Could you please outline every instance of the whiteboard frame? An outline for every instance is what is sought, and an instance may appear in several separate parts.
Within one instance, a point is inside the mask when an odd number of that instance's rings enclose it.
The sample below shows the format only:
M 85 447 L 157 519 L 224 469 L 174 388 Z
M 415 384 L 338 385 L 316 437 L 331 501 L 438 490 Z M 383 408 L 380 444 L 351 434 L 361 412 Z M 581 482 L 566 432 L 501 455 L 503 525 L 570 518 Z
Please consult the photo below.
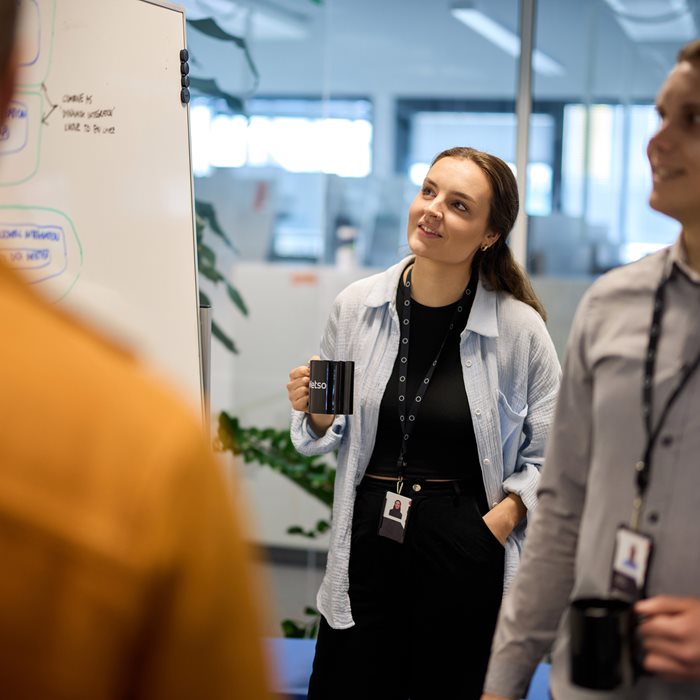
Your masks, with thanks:
M 189 104 L 185 104 L 186 112 L 188 147 L 190 194 L 192 217 L 191 226 L 192 233 L 194 268 L 194 276 L 196 284 L 198 311 L 197 317 L 201 317 L 199 301 L 199 285 L 198 256 L 196 234 L 196 217 L 193 174 L 190 111 Z M 197 323 L 199 367 L 200 407 L 201 418 L 205 429 L 209 430 L 208 419 L 209 411 L 205 394 L 205 384 L 204 377 L 205 365 L 209 366 L 210 362 L 208 358 L 206 364 L 203 356 L 202 333 L 201 323 Z M 184 7 L 166 0 L 138 0 L 141 2 L 177 12 L 182 15 L 184 49 L 187 49 L 186 14 Z

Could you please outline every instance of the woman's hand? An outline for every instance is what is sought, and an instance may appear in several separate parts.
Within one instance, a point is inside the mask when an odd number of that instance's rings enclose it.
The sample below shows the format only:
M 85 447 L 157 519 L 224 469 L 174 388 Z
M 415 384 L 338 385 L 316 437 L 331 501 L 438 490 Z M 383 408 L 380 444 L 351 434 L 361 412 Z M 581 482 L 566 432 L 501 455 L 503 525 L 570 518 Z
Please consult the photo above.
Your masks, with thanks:
M 526 514 L 527 511 L 520 497 L 514 494 L 510 494 L 486 514 L 483 519 L 487 526 L 502 545 L 505 545 L 506 540 L 513 530 Z
M 310 375 L 309 364 L 294 368 L 290 371 L 289 376 L 290 380 L 287 385 L 288 397 L 293 408 L 298 411 L 308 412 L 309 406 L 309 391 Z M 334 416 L 325 414 L 313 414 L 309 413 L 309 420 L 311 429 L 318 435 L 322 436 L 333 422 Z M 316 360 L 321 358 L 316 354 L 310 360 Z
M 288 397 L 293 408 L 298 411 L 308 412 L 309 402 L 309 389 L 310 375 L 309 364 L 293 368 L 288 375 L 290 380 L 287 385 Z M 321 359 L 315 355 L 310 359 Z

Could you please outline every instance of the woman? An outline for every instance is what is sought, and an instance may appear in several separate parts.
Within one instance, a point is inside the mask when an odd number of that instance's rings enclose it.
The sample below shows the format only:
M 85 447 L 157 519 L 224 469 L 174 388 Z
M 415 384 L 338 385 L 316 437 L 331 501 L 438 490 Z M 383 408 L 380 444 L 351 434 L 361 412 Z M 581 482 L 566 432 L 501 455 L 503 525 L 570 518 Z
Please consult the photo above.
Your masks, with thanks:
M 533 508 L 545 443 L 554 408 L 561 370 L 543 320 L 543 310 L 527 279 L 512 258 L 506 240 L 518 213 L 517 184 L 506 162 L 470 148 L 452 148 L 437 155 L 409 211 L 408 242 L 412 255 L 384 272 L 351 284 L 336 299 L 321 344 L 323 358 L 355 360 L 356 412 L 351 416 L 308 415 L 308 366 L 292 369 L 287 391 L 293 410 L 291 434 L 298 451 L 310 455 L 339 450 L 328 566 L 317 600 L 322 617 L 308 698 L 376 697 L 396 699 L 479 698 L 502 592 L 515 573 L 523 538 L 527 511 Z M 377 534 L 385 505 L 399 496 L 412 499 L 404 518 L 404 542 Z

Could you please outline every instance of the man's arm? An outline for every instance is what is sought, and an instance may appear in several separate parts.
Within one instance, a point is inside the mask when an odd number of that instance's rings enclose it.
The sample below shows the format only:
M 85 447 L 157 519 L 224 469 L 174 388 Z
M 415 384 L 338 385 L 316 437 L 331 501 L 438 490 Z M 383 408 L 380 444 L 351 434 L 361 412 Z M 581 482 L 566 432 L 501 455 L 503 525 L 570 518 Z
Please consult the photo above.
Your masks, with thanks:
M 592 379 L 587 366 L 585 349 L 586 327 L 590 313 L 587 296 L 579 307 L 570 337 L 555 418 L 539 489 L 539 502 L 529 523 L 524 555 L 515 581 L 503 602 L 484 689 L 484 698 L 520 698 L 525 695 L 531 677 L 538 664 L 553 642 L 574 581 L 574 562 L 589 466 L 592 417 Z

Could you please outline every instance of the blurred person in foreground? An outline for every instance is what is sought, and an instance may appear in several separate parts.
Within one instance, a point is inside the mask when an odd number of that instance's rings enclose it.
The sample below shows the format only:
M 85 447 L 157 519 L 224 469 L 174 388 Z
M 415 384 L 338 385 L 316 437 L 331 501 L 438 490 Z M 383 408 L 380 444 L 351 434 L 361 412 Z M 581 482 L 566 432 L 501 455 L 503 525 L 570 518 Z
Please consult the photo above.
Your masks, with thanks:
M 680 236 L 671 247 L 607 274 L 593 285 L 580 304 L 570 336 L 557 412 L 539 490 L 539 505 L 531 524 L 520 572 L 502 608 L 485 686 L 484 700 L 522 697 L 537 663 L 554 642 L 550 692 L 556 700 L 603 698 L 646 700 L 700 698 L 700 557 L 698 548 L 700 500 L 700 301 L 700 39 L 683 47 L 656 100 L 660 123 L 647 148 L 653 179 L 650 203 L 654 209 L 680 222 Z M 644 672 L 633 687 L 595 693 L 573 686 L 569 679 L 568 603 L 573 599 L 616 597 L 612 573 L 615 543 L 626 529 L 644 547 L 654 546 L 634 595 Z M 641 567 L 640 547 L 635 547 L 635 559 Z
M 2 700 L 52 698 L 79 700 L 138 698 L 173 700 L 241 698 L 252 700 L 268 697 L 257 606 L 252 591 L 248 559 L 228 485 L 195 418 L 122 352 L 40 299 L 0 260 L 0 318 L 4 324 L 0 349 L 0 559 L 4 571 L 0 581 L 0 692 Z M 0 0 L 0 117 L 5 118 L 13 92 L 17 63 L 14 39 L 18 0 Z

